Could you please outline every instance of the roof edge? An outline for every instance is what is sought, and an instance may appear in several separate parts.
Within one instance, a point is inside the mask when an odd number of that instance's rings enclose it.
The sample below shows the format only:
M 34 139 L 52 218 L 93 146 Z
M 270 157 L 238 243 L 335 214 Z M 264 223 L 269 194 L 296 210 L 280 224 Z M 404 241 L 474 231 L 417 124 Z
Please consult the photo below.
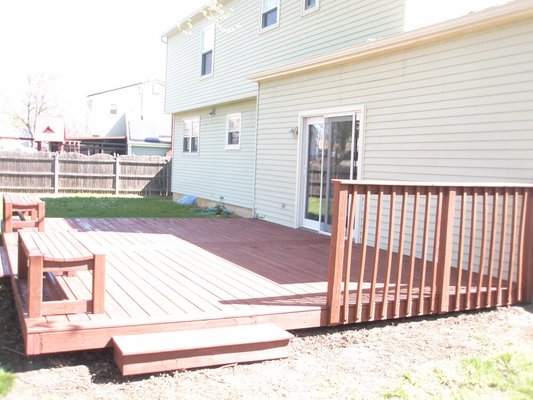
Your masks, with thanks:
M 507 4 L 490 8 L 426 27 L 389 36 L 360 44 L 315 58 L 294 63 L 277 68 L 260 71 L 248 76 L 248 79 L 255 81 L 262 81 L 308 71 L 319 68 L 377 56 L 387 53 L 401 50 L 434 41 L 461 34 L 479 31 L 488 28 L 503 25 L 533 17 L 533 0 L 516 0 Z

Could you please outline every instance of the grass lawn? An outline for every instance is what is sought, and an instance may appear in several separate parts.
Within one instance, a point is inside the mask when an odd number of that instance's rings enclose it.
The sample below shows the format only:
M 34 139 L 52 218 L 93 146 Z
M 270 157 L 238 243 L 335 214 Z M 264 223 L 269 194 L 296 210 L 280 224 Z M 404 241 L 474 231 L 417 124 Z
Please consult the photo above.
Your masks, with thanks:
M 443 399 L 503 399 L 520 400 L 533 399 L 533 353 L 519 352 L 512 353 L 504 353 L 491 357 L 475 357 L 464 360 L 458 364 L 445 367 L 435 367 L 430 370 L 419 371 L 412 374 L 408 373 L 403 374 L 397 386 L 382 394 L 384 399 L 424 399 L 428 398 Z
M 155 197 L 120 197 L 104 196 L 100 197 L 88 196 L 75 196 L 71 197 L 40 197 L 46 202 L 46 217 L 72 218 L 74 217 L 83 218 L 100 217 L 104 218 L 137 217 L 155 218 L 158 217 L 203 217 L 207 216 L 202 209 L 195 206 L 187 206 L 179 205 L 169 198 Z M 0 206 L 0 219 L 2 211 Z

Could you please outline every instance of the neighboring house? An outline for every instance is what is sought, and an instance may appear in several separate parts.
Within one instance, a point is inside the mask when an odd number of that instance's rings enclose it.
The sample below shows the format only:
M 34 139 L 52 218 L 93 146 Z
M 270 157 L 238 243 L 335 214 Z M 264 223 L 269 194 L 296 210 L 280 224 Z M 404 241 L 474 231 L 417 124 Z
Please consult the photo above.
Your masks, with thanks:
M 188 35 L 175 29 L 168 32 L 166 111 L 173 114 L 175 136 L 172 191 L 177 195 L 190 194 L 215 202 L 221 197 L 238 212 L 288 226 L 328 231 L 332 178 L 427 181 L 533 182 L 533 0 L 520 0 L 410 32 L 403 32 L 403 1 L 363 1 L 359 2 L 291 0 L 249 2 L 237 0 L 223 3 L 234 12 L 223 24 L 240 28 L 214 31 L 201 13 L 192 18 L 193 26 Z
M 164 82 L 153 80 L 92 94 L 87 96 L 89 110 L 86 137 L 87 142 L 93 141 L 114 143 L 119 153 L 139 155 L 165 155 L 170 148 L 171 117 L 164 113 Z

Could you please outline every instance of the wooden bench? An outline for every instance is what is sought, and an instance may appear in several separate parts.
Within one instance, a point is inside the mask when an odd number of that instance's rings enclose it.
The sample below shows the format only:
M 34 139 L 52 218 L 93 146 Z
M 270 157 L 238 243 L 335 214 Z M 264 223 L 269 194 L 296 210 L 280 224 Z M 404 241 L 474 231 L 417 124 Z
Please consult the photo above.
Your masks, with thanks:
M 293 335 L 287 332 L 276 325 L 268 323 L 261 324 L 213 328 L 183 331 L 117 336 L 113 336 L 114 346 L 114 360 L 123 375 L 129 375 L 151 373 L 202 367 L 245 362 L 259 361 L 283 358 L 288 356 L 288 344 Z
M 24 228 L 37 228 L 40 232 L 44 231 L 45 213 L 45 203 L 35 195 L 24 195 L 4 194 L 3 199 L 3 233 L 10 233 L 16 230 Z M 13 219 L 14 214 L 19 218 Z
M 48 315 L 68 314 L 85 312 L 101 313 L 105 311 L 104 297 L 105 293 L 105 255 L 101 251 L 88 249 L 83 243 L 84 233 L 68 231 L 61 232 L 40 232 L 19 230 L 18 259 L 18 278 L 28 278 L 28 318 L 35 318 Z M 43 274 L 66 274 L 73 275 L 79 270 L 92 270 L 92 300 L 84 300 L 70 299 L 47 301 L 43 301 Z

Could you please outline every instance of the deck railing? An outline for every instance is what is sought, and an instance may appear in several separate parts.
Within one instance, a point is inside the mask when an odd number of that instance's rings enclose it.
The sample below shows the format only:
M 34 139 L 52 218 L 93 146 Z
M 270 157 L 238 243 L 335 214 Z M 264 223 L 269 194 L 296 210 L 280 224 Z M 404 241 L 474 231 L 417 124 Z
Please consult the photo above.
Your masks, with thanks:
M 333 222 L 330 249 L 328 291 L 329 323 L 332 325 L 475 309 L 529 302 L 533 301 L 533 185 L 438 184 L 334 180 Z

